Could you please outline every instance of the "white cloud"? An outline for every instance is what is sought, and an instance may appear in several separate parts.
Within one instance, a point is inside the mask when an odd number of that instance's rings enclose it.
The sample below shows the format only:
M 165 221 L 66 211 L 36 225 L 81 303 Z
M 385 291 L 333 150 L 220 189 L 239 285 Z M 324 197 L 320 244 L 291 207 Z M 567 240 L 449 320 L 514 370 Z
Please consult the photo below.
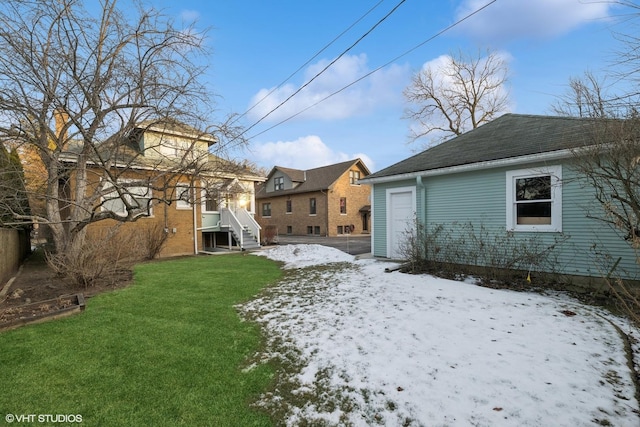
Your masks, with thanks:
M 549 38 L 561 35 L 589 22 L 608 18 L 612 5 L 607 2 L 575 0 L 501 0 L 489 6 L 460 25 L 459 30 L 482 40 L 499 40 L 517 38 Z M 465 0 L 458 9 L 456 18 L 459 19 L 487 4 L 488 0 Z
M 183 21 L 189 24 L 199 20 L 201 16 L 199 12 L 195 10 L 185 10 L 187 9 L 180 11 L 180 16 Z
M 327 120 L 343 119 L 368 113 L 377 108 L 402 104 L 402 91 L 410 78 L 410 70 L 408 66 L 392 65 L 379 71 L 325 100 L 325 98 L 351 84 L 370 72 L 365 54 L 351 56 L 346 55 L 332 65 L 317 78 L 269 116 L 266 121 L 279 121 L 301 113 L 297 117 Z M 252 99 L 250 105 L 259 104 L 251 110 L 251 119 L 256 120 L 262 118 L 299 89 L 302 85 L 287 84 L 277 89 L 261 89 Z M 324 69 L 331 61 L 324 59 L 306 68 L 303 81 L 307 82 Z
M 353 153 L 349 154 L 344 152 L 334 150 L 324 144 L 320 137 L 313 135 L 301 137 L 293 141 L 284 141 L 270 142 L 255 145 L 252 149 L 256 163 L 269 169 L 274 166 L 280 166 L 298 169 L 309 169 L 359 158 L 361 158 L 370 170 L 373 170 L 373 161 L 366 155 L 362 153 Z

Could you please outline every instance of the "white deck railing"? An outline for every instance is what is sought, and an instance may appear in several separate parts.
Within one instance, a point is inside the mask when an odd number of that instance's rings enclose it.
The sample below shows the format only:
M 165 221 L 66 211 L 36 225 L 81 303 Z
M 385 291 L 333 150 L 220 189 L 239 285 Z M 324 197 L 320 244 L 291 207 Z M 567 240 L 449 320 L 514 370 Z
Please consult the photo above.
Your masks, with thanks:
M 250 233 L 255 237 L 258 244 L 261 242 L 260 238 L 260 234 L 261 226 L 257 222 L 253 216 L 246 209 L 242 208 L 235 211 L 237 216 L 237 217 L 242 225 L 247 228 Z
M 221 208 L 221 226 L 228 227 L 232 230 L 239 240 L 240 247 L 244 247 L 244 243 L 243 230 L 246 229 L 251 232 L 254 237 L 256 238 L 258 243 L 260 243 L 260 226 L 249 212 L 243 208 L 237 209 L 235 213 L 231 210 L 227 208 Z

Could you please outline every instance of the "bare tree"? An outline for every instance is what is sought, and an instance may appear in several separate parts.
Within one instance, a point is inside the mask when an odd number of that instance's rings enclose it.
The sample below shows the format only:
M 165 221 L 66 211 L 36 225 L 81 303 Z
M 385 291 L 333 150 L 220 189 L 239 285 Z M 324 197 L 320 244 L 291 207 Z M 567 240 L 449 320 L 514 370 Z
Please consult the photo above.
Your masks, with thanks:
M 564 95 L 560 96 L 557 102 L 552 106 L 552 110 L 557 114 L 562 116 L 588 118 L 604 118 L 609 117 L 614 113 L 618 115 L 612 103 L 614 98 L 607 93 L 607 86 L 604 81 L 591 72 L 585 72 L 583 78 L 573 77 L 570 78 L 567 91 Z
M 461 53 L 441 57 L 441 63 L 428 66 L 414 75 L 411 84 L 404 91 L 405 99 L 412 105 L 405 110 L 404 118 L 416 123 L 411 129 L 410 140 L 414 143 L 417 139 L 430 135 L 435 136 L 435 142 L 441 141 L 453 135 L 458 135 L 475 128 L 507 111 L 509 98 L 507 89 L 508 69 L 505 59 L 494 51 L 479 51 L 475 57 Z
M 622 47 L 615 52 L 615 70 L 611 73 L 618 79 L 632 84 L 625 95 L 626 96 L 636 97 L 640 95 L 638 88 L 638 83 L 640 83 L 640 38 L 638 35 L 638 24 L 637 20 L 640 16 L 640 3 L 636 0 L 610 0 L 609 3 L 622 7 L 619 19 L 629 21 L 629 25 L 624 33 L 617 32 L 613 35 L 621 42 Z
M 596 209 L 588 213 L 590 217 L 609 223 L 621 232 L 624 239 L 628 241 L 635 247 L 640 249 L 640 117 L 628 117 L 624 119 L 597 118 L 589 124 L 591 132 L 591 144 L 587 147 L 576 151 L 576 158 L 575 167 L 595 191 L 595 196 L 602 210 Z
M 637 114 L 632 113 L 624 118 L 596 117 L 587 122 L 590 138 L 589 145 L 575 151 L 573 166 L 578 175 L 593 192 L 597 203 L 589 205 L 585 214 L 589 218 L 607 223 L 624 239 L 635 252 L 636 263 L 640 265 L 640 118 Z M 636 323 L 640 325 L 640 295 L 633 285 L 626 282 L 618 270 L 620 260 L 606 252 L 599 255 L 604 279 L 612 293 L 616 296 L 625 311 Z
M 142 215 L 148 215 L 150 205 L 175 200 L 175 191 L 170 191 L 177 177 L 194 176 L 203 169 L 217 166 L 201 161 L 210 153 L 196 149 L 196 140 L 216 141 L 217 151 L 243 141 L 241 130 L 229 126 L 230 118 L 212 127 L 212 97 L 202 79 L 208 53 L 205 47 L 205 32 L 197 32 L 195 26 L 177 27 L 171 19 L 137 1 L 126 12 L 118 8 L 115 0 L 101 0 L 97 13 L 90 13 L 82 0 L 16 0 L 0 4 L 0 140 L 34 156 L 41 163 L 42 175 L 39 182 L 26 188 L 38 188 L 44 207 L 27 215 L 15 212 L 16 219 L 33 221 L 50 226 L 57 253 L 72 256 L 81 252 L 89 223 L 110 219 L 121 222 L 134 221 Z M 139 132 L 159 126 L 174 130 L 179 127 L 192 136 L 193 144 L 183 150 L 176 161 L 142 159 L 143 154 L 139 149 Z M 126 215 L 120 215 L 104 208 L 116 202 L 126 207 Z M 142 163 L 147 173 L 135 174 Z M 157 140 L 158 150 L 163 141 Z
M 638 112 L 639 103 L 635 94 L 616 95 L 610 86 L 590 72 L 586 72 L 583 78 L 570 78 L 567 91 L 552 108 L 557 114 L 583 118 L 589 138 L 585 147 L 574 150 L 573 169 L 588 188 L 592 189 L 596 203 L 589 204 L 585 214 L 589 218 L 609 224 L 630 246 L 636 252 L 636 263 L 640 263 L 640 116 Z M 640 295 L 626 282 L 618 271 L 620 260 L 607 253 L 599 255 L 603 277 L 610 290 L 617 298 L 623 309 L 636 323 L 640 324 Z

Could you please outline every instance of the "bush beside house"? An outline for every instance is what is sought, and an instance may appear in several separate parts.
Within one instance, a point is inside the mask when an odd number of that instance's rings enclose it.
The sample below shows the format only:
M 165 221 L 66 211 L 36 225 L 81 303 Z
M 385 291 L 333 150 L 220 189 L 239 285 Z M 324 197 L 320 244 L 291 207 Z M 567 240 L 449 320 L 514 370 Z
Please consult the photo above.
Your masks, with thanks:
M 528 263 L 523 259 L 518 268 L 596 281 L 611 273 L 628 281 L 640 279 L 640 272 L 635 251 L 619 232 L 606 223 L 597 219 L 601 205 L 596 201 L 594 192 L 576 167 L 580 151 L 593 144 L 593 120 L 559 117 L 507 114 L 491 122 L 373 174 L 362 181 L 372 186 L 373 226 L 372 252 L 377 257 L 402 258 L 402 247 L 408 233 L 415 232 L 416 221 L 423 226 L 425 235 L 433 236 L 439 226 L 450 231 L 453 240 L 465 239 L 470 251 L 487 251 L 480 244 L 471 244 L 472 237 L 459 226 L 465 223 L 477 230 L 484 228 L 491 233 L 490 240 L 509 233 L 522 242 L 535 240 L 553 262 Z M 444 254 L 444 245 L 437 256 L 487 266 L 487 260 L 482 257 L 458 257 Z

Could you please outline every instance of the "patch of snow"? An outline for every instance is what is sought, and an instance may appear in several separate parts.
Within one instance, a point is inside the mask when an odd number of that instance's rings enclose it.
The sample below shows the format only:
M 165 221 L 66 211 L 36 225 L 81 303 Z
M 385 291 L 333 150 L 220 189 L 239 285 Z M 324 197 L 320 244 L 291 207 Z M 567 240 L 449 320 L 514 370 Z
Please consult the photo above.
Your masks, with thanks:
M 388 263 L 374 260 L 358 260 L 335 249 L 314 245 L 290 245 L 262 251 L 261 255 L 284 262 L 289 269 L 335 262 L 345 262 L 332 270 L 300 270 L 258 298 L 241 307 L 242 312 L 262 324 L 269 339 L 267 352 L 261 359 L 296 357 L 302 364 L 287 380 L 291 394 L 282 391 L 263 396 L 263 405 L 285 405 L 288 414 L 287 425 L 296 425 L 303 421 L 324 421 L 330 425 L 521 426 L 555 425 L 560 426 L 595 425 L 640 426 L 639 408 L 621 339 L 609 320 L 614 321 L 637 338 L 640 334 L 623 320 L 562 295 L 544 295 L 486 288 L 431 276 L 383 272 Z
M 337 249 L 315 244 L 299 245 L 290 244 L 275 247 L 263 251 L 253 252 L 257 255 L 265 256 L 273 260 L 284 262 L 287 269 L 302 268 L 310 266 L 340 262 L 353 262 L 355 257 Z

